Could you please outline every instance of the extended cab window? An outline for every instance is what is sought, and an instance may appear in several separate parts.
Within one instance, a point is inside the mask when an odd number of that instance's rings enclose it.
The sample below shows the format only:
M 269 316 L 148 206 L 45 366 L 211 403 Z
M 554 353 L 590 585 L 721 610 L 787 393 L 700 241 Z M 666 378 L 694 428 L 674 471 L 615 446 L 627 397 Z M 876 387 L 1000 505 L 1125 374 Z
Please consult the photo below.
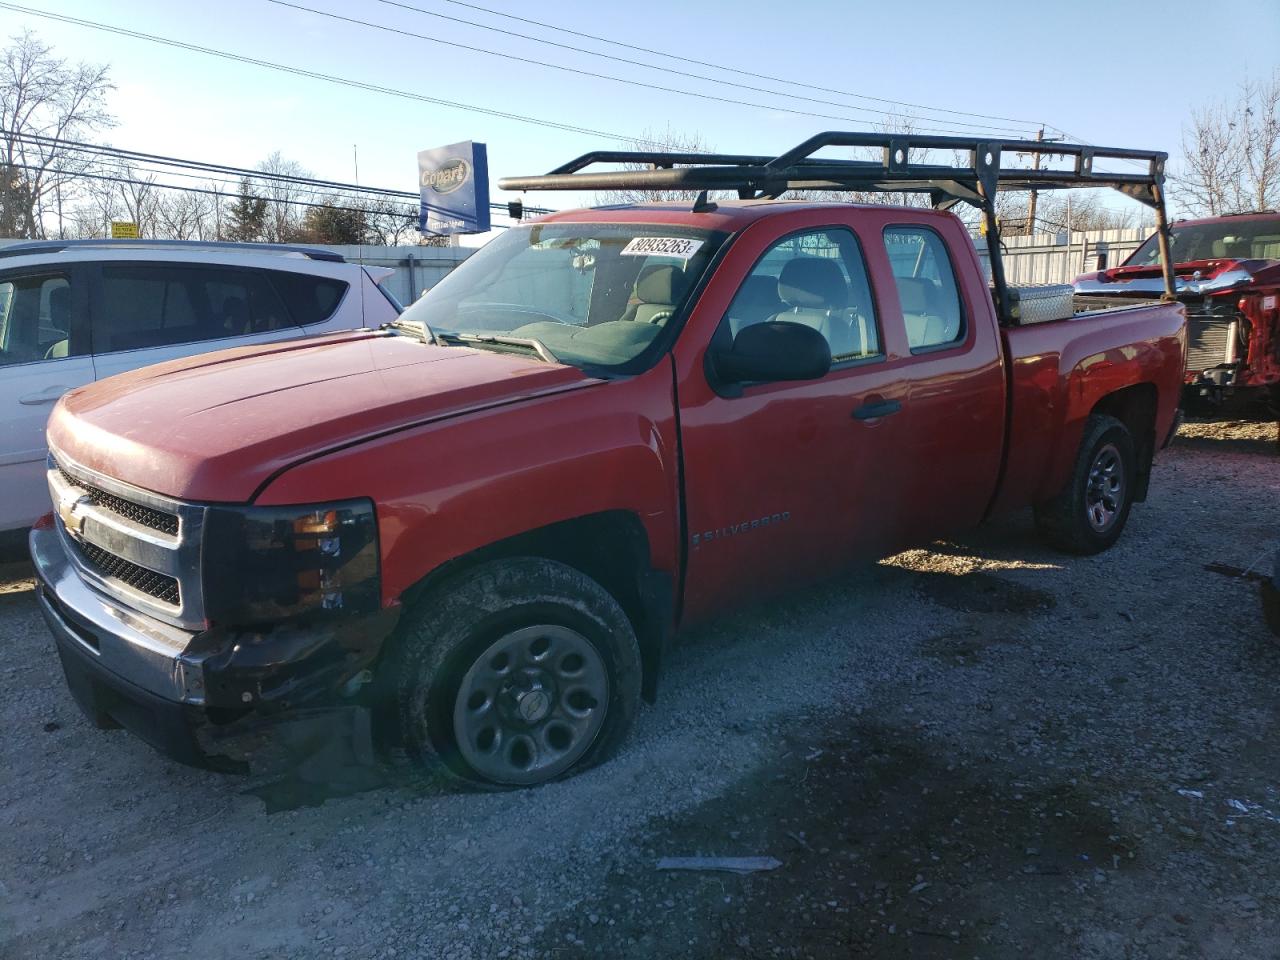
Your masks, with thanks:
M 949 254 L 940 236 L 929 228 L 913 226 L 887 227 L 883 235 L 902 310 L 909 345 L 912 349 L 927 348 L 957 342 L 965 337 L 965 331 L 959 293 Z
M 93 314 L 92 331 L 94 353 L 102 353 L 171 345 L 263 333 L 294 326 L 267 278 L 259 271 L 148 264 L 106 265 L 102 267 L 103 295 Z
M 795 234 L 778 241 L 765 253 L 742 284 L 725 317 L 734 337 L 746 325 L 774 321 L 791 321 L 817 329 L 827 339 L 834 363 L 880 355 L 881 351 L 874 306 L 863 258 L 855 236 L 846 229 L 822 229 Z
M 61 273 L 24 277 L 10 277 L 0 281 L 0 366 L 4 366 L 70 356 L 72 310 L 71 289 L 68 277 Z
M 685 227 L 641 224 L 554 223 L 513 228 L 481 249 L 404 311 L 401 321 L 426 324 L 438 342 L 505 351 L 520 350 L 519 341 L 538 344 L 563 363 L 619 368 L 638 358 L 681 309 L 724 235 Z

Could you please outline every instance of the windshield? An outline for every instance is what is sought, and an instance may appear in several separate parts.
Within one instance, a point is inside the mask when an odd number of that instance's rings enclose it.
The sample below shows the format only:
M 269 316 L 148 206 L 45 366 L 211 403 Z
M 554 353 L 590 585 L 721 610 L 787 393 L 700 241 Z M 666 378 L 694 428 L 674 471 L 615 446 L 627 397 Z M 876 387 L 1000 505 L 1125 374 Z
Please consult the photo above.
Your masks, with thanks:
M 1244 220 L 1230 218 L 1198 224 L 1173 225 L 1171 233 L 1172 241 L 1172 256 L 1175 263 L 1214 259 L 1280 259 L 1280 217 L 1256 220 Z M 1160 263 L 1157 236 L 1152 234 L 1126 262 L 1124 266 L 1149 266 Z
M 694 229 L 659 225 L 579 224 L 532 225 L 512 229 L 481 249 L 404 311 L 402 321 L 425 324 L 439 342 L 448 343 L 453 336 L 464 337 L 467 345 L 503 349 L 517 348 L 507 337 L 535 341 L 559 361 L 575 365 L 615 367 L 637 358 L 678 312 L 725 235 Z M 502 338 L 505 342 L 475 342 L 473 336 Z

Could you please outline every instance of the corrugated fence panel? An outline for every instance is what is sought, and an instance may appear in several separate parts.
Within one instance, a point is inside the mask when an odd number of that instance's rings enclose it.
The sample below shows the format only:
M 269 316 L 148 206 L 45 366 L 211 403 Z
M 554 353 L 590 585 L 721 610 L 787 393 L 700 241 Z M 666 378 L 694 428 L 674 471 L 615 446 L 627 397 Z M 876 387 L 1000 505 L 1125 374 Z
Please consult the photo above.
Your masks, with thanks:
M 1146 227 L 1072 233 L 1068 244 L 1066 233 L 1003 238 L 1004 252 L 1003 258 L 1007 282 L 1014 286 L 1053 283 L 1071 283 L 1079 274 L 1096 269 L 1096 258 L 1100 251 L 1106 250 L 1108 266 L 1116 266 L 1125 260 L 1151 232 Z M 974 238 L 976 248 L 985 265 L 987 260 L 985 239 Z

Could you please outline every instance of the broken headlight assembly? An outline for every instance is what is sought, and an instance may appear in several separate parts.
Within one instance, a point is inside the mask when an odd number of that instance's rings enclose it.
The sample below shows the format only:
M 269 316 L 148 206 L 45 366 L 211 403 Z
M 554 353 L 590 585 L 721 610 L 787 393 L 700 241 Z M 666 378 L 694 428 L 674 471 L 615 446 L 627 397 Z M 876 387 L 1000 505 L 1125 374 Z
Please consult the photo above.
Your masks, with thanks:
M 380 605 L 379 564 L 376 519 L 372 501 L 361 499 L 322 504 L 291 506 L 208 507 L 203 532 L 202 572 L 206 617 L 213 624 L 245 626 L 303 617 L 323 618 L 376 612 Z

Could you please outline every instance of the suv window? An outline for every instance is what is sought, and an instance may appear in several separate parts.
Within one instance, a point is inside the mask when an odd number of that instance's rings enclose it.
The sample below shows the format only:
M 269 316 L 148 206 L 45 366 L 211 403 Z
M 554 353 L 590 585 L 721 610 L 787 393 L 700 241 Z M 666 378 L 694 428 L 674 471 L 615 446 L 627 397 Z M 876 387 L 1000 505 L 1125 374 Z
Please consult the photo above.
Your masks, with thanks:
M 882 234 L 901 303 L 909 347 L 913 349 L 930 347 L 959 341 L 965 336 L 965 331 L 959 294 L 949 254 L 940 236 L 928 227 L 888 227 Z
M 847 229 L 821 229 L 786 236 L 767 250 L 744 281 L 725 315 L 732 335 L 747 325 L 770 321 L 798 322 L 817 329 L 828 341 L 834 363 L 880 355 L 881 350 L 874 305 L 863 257 L 856 237 Z
M 93 318 L 92 342 L 96 353 L 139 349 L 263 333 L 294 326 L 274 289 L 261 271 L 180 265 L 136 264 L 109 264 L 102 267 L 103 295 Z
M 329 319 L 337 309 L 349 287 L 348 283 L 333 278 L 280 271 L 270 271 L 272 283 L 291 314 L 294 322 L 304 325 L 319 323 Z
M 69 278 L 63 274 L 46 274 L 41 276 L 10 277 L 0 281 L 0 366 L 12 365 L 47 359 L 57 359 L 71 355 L 72 300 Z

